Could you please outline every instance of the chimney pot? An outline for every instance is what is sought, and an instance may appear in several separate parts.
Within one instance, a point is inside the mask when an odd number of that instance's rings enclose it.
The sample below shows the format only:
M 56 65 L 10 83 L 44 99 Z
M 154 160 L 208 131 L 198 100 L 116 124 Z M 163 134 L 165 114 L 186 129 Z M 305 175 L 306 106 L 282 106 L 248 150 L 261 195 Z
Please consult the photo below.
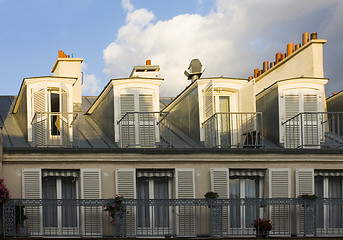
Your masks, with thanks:
M 279 53 L 276 53 L 276 57 L 275 61 L 276 59 L 276 64 L 280 61 L 282 56 L 280 55 L 282 55 L 281 52 L 277 52 Z
M 276 62 L 271 62 L 270 64 L 270 68 L 274 67 L 275 63 Z
M 317 39 L 317 32 L 313 32 L 312 34 L 311 32 L 310 39 L 313 40 Z
M 146 65 L 151 65 L 151 60 L 146 60 Z
M 253 76 L 249 76 L 248 80 L 251 81 L 253 78 Z
M 296 44 L 295 47 L 295 51 L 296 51 L 302 46 L 300 44 Z
M 64 53 L 62 52 L 64 51 L 60 50 L 58 52 L 58 58 L 62 58 Z
M 287 56 L 290 56 L 294 51 L 294 43 L 291 43 L 287 44 Z
M 304 46 L 309 40 L 309 32 L 305 32 L 304 34 L 303 32 L 302 39 L 302 46 Z
M 264 61 L 263 64 L 263 72 L 266 72 L 269 68 L 269 62 L 268 61 Z
M 254 78 L 257 78 L 258 76 L 259 69 L 254 69 Z
M 281 60 L 285 59 L 286 57 L 286 53 L 283 53 L 281 56 Z
M 262 75 L 263 71 L 262 73 L 262 70 L 259 70 L 258 72 L 258 76 Z

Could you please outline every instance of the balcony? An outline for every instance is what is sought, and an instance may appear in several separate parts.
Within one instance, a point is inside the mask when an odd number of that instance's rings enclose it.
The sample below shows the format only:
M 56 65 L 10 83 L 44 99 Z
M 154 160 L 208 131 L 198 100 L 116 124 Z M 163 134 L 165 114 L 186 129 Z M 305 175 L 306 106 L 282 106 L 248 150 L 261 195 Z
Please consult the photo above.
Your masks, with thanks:
M 215 113 L 210 117 L 203 123 L 203 127 L 205 131 L 205 147 L 210 148 L 236 148 L 251 147 L 255 148 L 263 146 L 262 139 L 263 134 L 262 119 L 262 113 L 257 112 L 253 112 L 239 113 L 227 112 L 229 113 Z
M 31 143 L 33 147 L 78 147 L 79 121 L 79 117 L 77 113 L 71 113 L 49 112 L 36 112 L 31 123 L 32 125 L 32 143 Z
M 307 112 L 303 113 L 300 113 L 289 119 L 283 123 L 284 139 L 284 147 L 287 148 L 337 148 L 335 149 L 342 148 L 343 144 L 343 113 L 339 112 Z
M 113 200 L 98 200 L 75 199 L 70 200 L 52 199 L 10 199 L 3 204 L 2 219 L 4 237 L 104 237 L 108 238 L 119 237 L 233 237 L 253 237 L 256 233 L 252 226 L 254 219 L 263 218 L 271 220 L 273 229 L 269 232 L 269 236 L 280 237 L 301 236 L 328 236 L 343 237 L 342 198 L 319 198 L 315 199 L 299 198 L 269 199 L 243 198 L 239 199 L 153 199 L 148 200 L 138 199 L 126 199 L 112 218 L 104 208 L 114 205 Z
M 170 127 L 169 112 L 127 112 L 117 123 L 119 126 L 120 134 L 120 146 L 123 148 L 150 148 L 161 147 L 159 148 L 171 147 L 170 132 Z

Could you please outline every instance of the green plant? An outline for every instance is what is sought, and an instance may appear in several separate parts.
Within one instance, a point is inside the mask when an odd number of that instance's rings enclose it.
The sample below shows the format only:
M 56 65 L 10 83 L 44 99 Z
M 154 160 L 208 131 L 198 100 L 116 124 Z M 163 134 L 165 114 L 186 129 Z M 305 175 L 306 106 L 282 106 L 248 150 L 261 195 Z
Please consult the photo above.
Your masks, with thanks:
M 219 197 L 218 193 L 210 191 L 211 192 L 208 192 L 203 196 L 207 199 L 215 199 Z
M 16 224 L 24 225 L 23 224 L 24 222 L 27 218 L 26 214 L 25 216 L 25 210 L 24 212 L 25 206 L 16 206 L 15 208 Z
M 110 223 L 114 224 L 115 223 L 116 213 L 120 210 L 122 206 L 122 201 L 123 203 L 124 199 L 122 195 L 115 195 L 117 196 L 113 199 L 109 199 L 111 200 L 111 204 L 104 207 L 104 211 L 107 212 L 108 212 L 108 216 L 112 218 L 112 221 Z
M 254 228 L 257 232 L 269 231 L 272 230 L 272 225 L 270 221 L 271 220 L 264 219 L 258 218 L 260 219 L 255 219 L 253 224 Z
M 301 198 L 309 200 L 313 200 L 317 198 L 317 196 L 316 195 L 306 194 L 302 194 L 304 195 L 299 195 L 299 198 Z

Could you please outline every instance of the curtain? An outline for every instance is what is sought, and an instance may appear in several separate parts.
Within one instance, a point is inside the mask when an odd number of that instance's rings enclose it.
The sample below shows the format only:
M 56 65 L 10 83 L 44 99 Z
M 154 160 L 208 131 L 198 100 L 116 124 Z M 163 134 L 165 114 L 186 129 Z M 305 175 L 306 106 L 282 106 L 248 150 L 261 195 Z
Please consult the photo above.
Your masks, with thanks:
M 49 202 L 43 201 L 43 227 L 57 227 L 57 206 L 53 202 Z M 56 180 L 54 177 L 44 177 L 42 183 L 42 194 L 43 200 L 46 199 L 57 199 L 57 195 Z
M 149 206 L 143 205 L 138 205 L 137 208 L 137 226 L 140 227 L 150 227 L 150 217 Z M 145 177 L 138 177 L 136 183 L 137 199 L 149 199 L 149 178 Z
M 240 202 L 237 200 L 237 202 L 235 201 L 231 201 L 230 208 L 230 227 L 233 228 L 240 228 L 241 226 L 240 206 Z M 230 179 L 229 183 L 230 199 L 240 199 L 240 180 L 238 179 Z
M 77 227 L 77 207 L 75 203 L 75 201 L 68 201 L 65 206 L 62 206 L 62 226 L 65 227 Z M 61 177 L 62 189 L 62 199 L 77 199 L 76 186 L 74 177 Z

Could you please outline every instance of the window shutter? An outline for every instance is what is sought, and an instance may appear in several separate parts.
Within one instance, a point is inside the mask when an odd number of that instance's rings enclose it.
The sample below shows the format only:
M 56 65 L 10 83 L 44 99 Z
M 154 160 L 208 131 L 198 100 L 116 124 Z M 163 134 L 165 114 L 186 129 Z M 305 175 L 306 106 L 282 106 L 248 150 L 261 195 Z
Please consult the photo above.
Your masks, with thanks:
M 319 121 L 318 116 L 313 114 L 304 114 L 303 120 L 304 122 L 304 130 L 303 137 L 304 135 L 303 143 L 304 145 L 313 146 L 313 145 L 318 146 L 319 144 L 319 124 L 318 126 Z M 304 104 L 303 102 L 304 108 L 304 112 L 316 112 L 318 111 L 317 106 L 317 95 L 304 95 L 303 98 Z
M 41 186 L 41 169 L 22 169 L 22 195 L 24 199 L 42 199 Z M 27 217 L 26 223 L 30 227 L 31 235 L 41 235 L 41 206 L 25 206 L 25 213 Z
M 139 145 L 142 147 L 151 147 L 155 146 L 154 122 L 154 115 L 151 113 L 144 113 L 139 115 Z M 153 112 L 153 95 L 141 94 L 139 96 L 139 111 L 142 112 Z
M 195 199 L 194 173 L 194 169 L 175 169 L 176 191 L 176 199 Z M 181 206 L 177 208 L 178 216 L 178 225 L 179 235 L 187 237 L 191 236 L 195 236 L 195 210 L 194 206 Z
M 229 198 L 229 169 L 227 168 L 212 168 L 211 171 L 211 191 L 218 193 L 220 199 L 225 199 Z M 222 206 L 222 226 L 213 226 L 214 234 L 218 234 L 219 235 L 224 234 L 228 234 L 229 230 L 229 210 L 228 206 Z
M 269 198 L 290 198 L 290 169 L 286 168 L 287 169 L 268 169 L 269 185 Z M 272 205 L 270 209 L 271 222 L 274 223 L 273 231 L 277 232 L 281 234 L 289 234 L 290 230 L 290 220 L 289 222 L 290 215 L 290 211 L 289 206 L 281 203 L 280 204 Z
M 206 86 L 204 96 L 204 111 L 205 121 L 210 117 L 212 116 L 214 112 L 213 93 L 213 88 L 212 81 Z
M 140 94 L 139 97 L 139 111 L 144 112 L 152 112 L 153 110 L 153 96 L 151 95 L 144 94 Z
M 219 197 L 223 199 L 228 198 L 229 194 L 229 183 L 228 185 L 229 177 L 229 172 L 227 168 L 222 168 L 216 169 L 218 168 L 215 168 L 211 169 L 211 191 L 218 193 Z
M 136 174 L 135 169 L 131 168 L 133 169 L 117 169 L 116 172 L 115 176 L 116 188 L 116 194 L 119 195 L 123 195 L 124 199 L 136 199 Z M 133 206 L 127 206 L 126 211 L 126 232 L 127 236 L 135 236 L 136 234 L 136 208 Z
M 100 169 L 81 169 L 81 199 L 101 199 L 101 174 Z M 102 207 L 94 207 L 88 206 L 82 208 L 83 222 L 83 231 L 84 235 L 93 235 L 91 236 L 101 235 L 102 231 Z
M 305 194 L 310 195 L 314 194 L 314 169 L 297 169 L 295 173 L 296 187 L 296 197 L 298 197 Z M 297 221 L 298 233 L 303 233 L 304 231 L 304 207 L 302 206 L 297 206 L 297 212 L 296 217 L 297 215 Z
M 134 96 L 134 94 L 121 94 L 120 96 L 120 100 L 121 116 L 122 116 L 127 112 L 131 112 L 135 111 Z
M 37 112 L 46 112 L 46 89 L 44 88 L 34 93 L 34 106 L 33 110 L 34 110 L 33 114 Z
M 285 120 L 287 120 L 291 118 L 297 114 L 299 113 L 299 96 L 297 95 L 285 95 Z
M 46 112 L 47 105 L 46 102 L 46 89 L 44 88 L 34 93 L 33 102 L 33 113 L 32 118 L 35 114 L 39 113 L 41 113 L 35 116 L 35 120 L 33 124 L 33 133 L 32 131 L 33 145 L 36 146 L 43 146 L 47 144 L 47 118 L 44 113 Z
M 304 95 L 303 100 L 304 98 L 304 112 L 317 112 L 317 97 L 318 99 L 317 95 Z

